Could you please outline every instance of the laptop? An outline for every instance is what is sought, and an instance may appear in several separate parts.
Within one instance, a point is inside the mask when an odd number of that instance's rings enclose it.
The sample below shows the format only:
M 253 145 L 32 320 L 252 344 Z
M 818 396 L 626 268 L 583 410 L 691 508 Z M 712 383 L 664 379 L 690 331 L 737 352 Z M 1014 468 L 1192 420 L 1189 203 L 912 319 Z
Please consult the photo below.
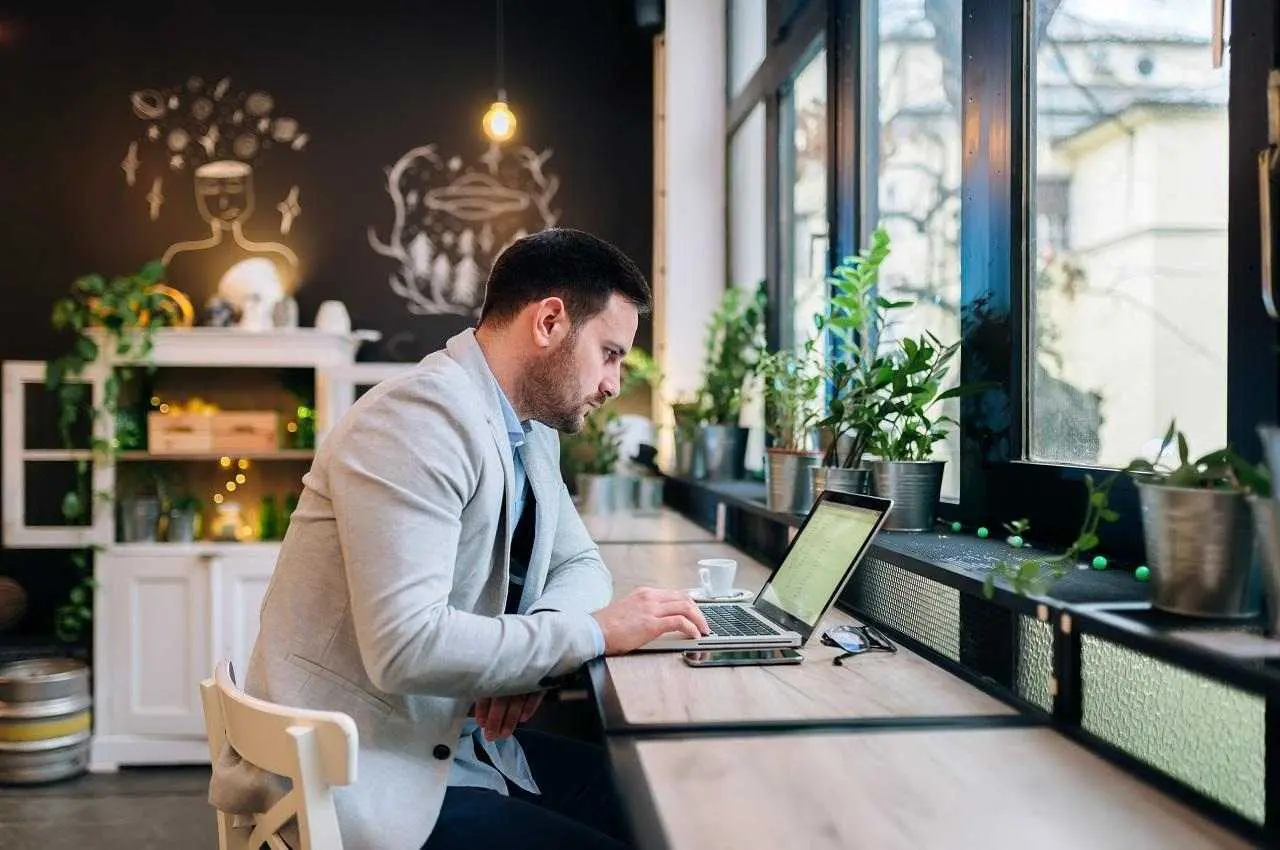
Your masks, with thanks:
M 785 552 L 782 562 L 752 602 L 699 604 L 713 633 L 696 640 L 680 633 L 668 633 L 642 646 L 636 651 L 736 648 L 802 647 L 847 583 L 880 528 L 894 502 L 880 497 L 824 491 L 815 503 Z

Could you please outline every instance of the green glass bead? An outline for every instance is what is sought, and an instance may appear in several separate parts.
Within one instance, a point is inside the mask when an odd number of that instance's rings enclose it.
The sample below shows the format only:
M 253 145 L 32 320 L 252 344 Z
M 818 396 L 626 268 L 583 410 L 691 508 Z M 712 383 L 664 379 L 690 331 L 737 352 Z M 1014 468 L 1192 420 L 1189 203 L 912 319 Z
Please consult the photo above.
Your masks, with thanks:
M 1017 535 L 1012 535 L 1006 539 L 1009 545 L 1015 548 L 1020 548 L 1023 544 L 1023 540 L 1021 536 Z
M 1101 570 L 1106 569 L 1108 564 L 1107 560 L 1104 556 L 1098 555 L 1093 558 L 1092 562 L 1092 566 L 1094 569 Z
M 951 531 L 956 532 L 960 532 L 962 528 L 962 524 L 957 521 L 951 523 Z
M 977 530 L 977 536 L 984 539 L 989 536 L 989 532 L 987 528 L 983 527 L 979 527 Z
M 1145 582 L 1150 578 L 1150 570 L 1146 565 L 1142 565 L 1136 568 L 1134 575 L 1137 580 Z

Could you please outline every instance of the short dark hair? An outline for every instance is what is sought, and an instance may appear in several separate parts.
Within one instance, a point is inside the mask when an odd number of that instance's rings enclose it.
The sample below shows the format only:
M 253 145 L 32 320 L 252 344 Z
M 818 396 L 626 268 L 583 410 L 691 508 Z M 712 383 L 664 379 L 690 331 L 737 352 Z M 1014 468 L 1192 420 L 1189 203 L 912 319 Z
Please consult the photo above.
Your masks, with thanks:
M 511 321 L 530 303 L 554 296 L 563 299 L 574 329 L 604 310 L 614 292 L 636 306 L 641 315 L 647 315 L 652 307 L 652 292 L 640 269 L 617 247 L 586 232 L 565 228 L 551 228 L 520 238 L 499 255 L 489 274 L 480 324 L 491 321 L 501 324 Z

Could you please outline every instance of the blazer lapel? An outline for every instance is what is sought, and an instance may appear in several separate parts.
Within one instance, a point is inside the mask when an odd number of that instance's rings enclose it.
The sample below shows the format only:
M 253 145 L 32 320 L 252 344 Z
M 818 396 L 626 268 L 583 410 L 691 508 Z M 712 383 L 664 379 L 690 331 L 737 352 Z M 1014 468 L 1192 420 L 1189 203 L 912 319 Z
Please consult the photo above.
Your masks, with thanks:
M 456 335 L 446 343 L 446 350 L 467 372 L 480 389 L 487 400 L 485 415 L 500 458 L 505 480 L 503 508 L 499 523 L 500 537 L 497 545 L 501 548 L 503 569 L 501 606 L 505 606 L 505 597 L 510 565 L 512 531 L 518 518 L 514 518 L 515 490 L 515 477 L 510 440 L 507 433 L 498 392 L 498 388 L 474 334 L 474 330 L 469 328 Z
M 542 591 L 550 561 L 550 551 L 553 535 L 546 532 L 554 527 L 555 513 L 559 505 L 559 472 L 555 470 L 555 478 L 551 478 L 551 464 L 530 435 L 519 449 L 535 505 L 535 529 L 524 586 L 521 609 L 526 609 Z

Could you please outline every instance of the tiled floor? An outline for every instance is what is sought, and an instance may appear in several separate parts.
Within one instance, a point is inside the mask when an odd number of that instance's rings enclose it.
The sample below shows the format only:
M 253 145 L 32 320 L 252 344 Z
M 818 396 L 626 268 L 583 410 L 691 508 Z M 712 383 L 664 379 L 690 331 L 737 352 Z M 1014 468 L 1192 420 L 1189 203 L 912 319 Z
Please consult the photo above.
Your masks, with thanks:
M 175 768 L 127 769 L 115 774 L 92 774 L 63 782 L 31 787 L 0 786 L 0 848 L 7 850 L 150 850 L 214 850 L 217 846 L 217 832 L 213 812 L 206 801 L 209 772 L 207 768 Z

